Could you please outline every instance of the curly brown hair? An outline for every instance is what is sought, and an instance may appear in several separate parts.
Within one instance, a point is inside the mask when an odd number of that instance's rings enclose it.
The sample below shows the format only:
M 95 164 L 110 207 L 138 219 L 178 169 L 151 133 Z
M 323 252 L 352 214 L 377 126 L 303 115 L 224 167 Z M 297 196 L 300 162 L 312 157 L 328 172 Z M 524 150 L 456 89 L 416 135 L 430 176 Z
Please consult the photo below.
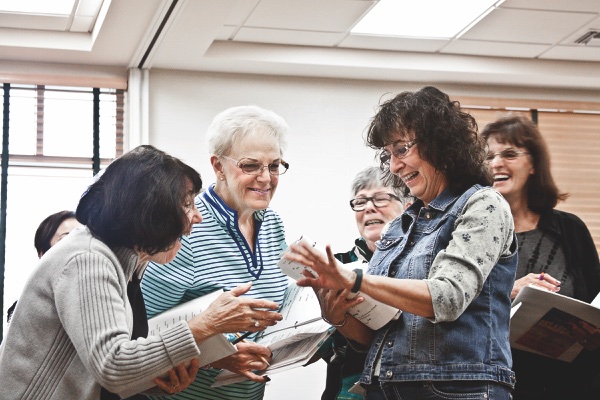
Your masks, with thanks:
M 455 194 L 459 194 L 474 184 L 489 186 L 492 182 L 491 176 L 485 165 L 485 142 L 477 135 L 477 123 L 471 115 L 461 109 L 459 102 L 450 100 L 449 96 L 435 87 L 427 86 L 415 92 L 405 91 L 380 105 L 378 112 L 373 118 L 368 129 L 366 141 L 370 147 L 379 150 L 399 139 L 406 138 L 413 134 L 418 145 L 417 148 L 419 156 L 443 174 L 448 182 L 448 189 Z M 383 162 L 380 167 L 386 172 L 386 182 L 408 194 L 409 190 L 400 178 L 391 172 Z

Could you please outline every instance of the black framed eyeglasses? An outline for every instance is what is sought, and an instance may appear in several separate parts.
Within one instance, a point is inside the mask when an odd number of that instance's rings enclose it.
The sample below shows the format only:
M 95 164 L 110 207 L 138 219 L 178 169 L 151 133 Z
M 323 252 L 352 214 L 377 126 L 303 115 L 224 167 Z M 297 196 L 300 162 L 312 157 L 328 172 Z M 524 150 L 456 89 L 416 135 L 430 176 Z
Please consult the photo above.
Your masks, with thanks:
M 403 144 L 399 143 L 394 144 L 391 153 L 387 150 L 383 149 L 380 154 L 380 160 L 382 165 L 389 165 L 390 161 L 392 155 L 398 159 L 402 159 L 406 157 L 410 149 L 417 143 L 416 139 L 411 141 L 410 141 Z
M 387 206 L 394 199 L 400 201 L 399 197 L 393 194 L 389 193 L 378 193 L 371 197 L 358 197 L 353 199 L 349 201 L 352 210 L 357 211 L 361 211 L 365 209 L 369 201 L 371 201 L 375 207 L 379 208 Z
M 522 155 L 529 154 L 528 152 L 524 151 L 517 150 L 513 148 L 508 148 L 499 152 L 491 153 L 491 152 L 487 154 L 486 159 L 487 162 L 490 162 L 494 160 L 496 156 L 498 156 L 502 159 L 510 161 L 514 160 L 518 157 Z
M 289 169 L 289 164 L 281 159 L 273 162 L 266 165 L 262 164 L 256 160 L 250 159 L 245 159 L 237 160 L 227 156 L 221 156 L 236 164 L 237 167 L 241 169 L 244 174 L 253 175 L 259 175 L 263 173 L 264 168 L 267 168 L 270 175 L 278 176 L 283 174 Z

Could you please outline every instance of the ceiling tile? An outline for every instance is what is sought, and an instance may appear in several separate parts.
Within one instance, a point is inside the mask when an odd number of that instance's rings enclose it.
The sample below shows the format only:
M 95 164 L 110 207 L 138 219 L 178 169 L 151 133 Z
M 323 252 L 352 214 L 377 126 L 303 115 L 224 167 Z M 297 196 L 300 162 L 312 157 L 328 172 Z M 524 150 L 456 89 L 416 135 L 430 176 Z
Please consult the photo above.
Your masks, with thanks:
M 467 40 L 454 40 L 441 50 L 440 53 L 473 55 L 484 56 L 510 57 L 525 58 L 535 58 L 541 53 L 549 48 L 549 45 L 513 43 Z
M 561 0 L 507 0 L 499 6 L 502 8 L 515 8 L 537 10 L 573 11 L 586 12 L 600 12 L 600 1 L 596 0 L 573 0 L 569 1 Z
M 449 40 L 435 39 L 420 39 L 393 37 L 376 36 L 368 35 L 356 35 L 352 34 L 347 36 L 339 45 L 339 47 L 350 48 L 370 49 L 394 51 L 436 52 L 449 42 Z
M 236 26 L 231 26 L 225 25 L 223 26 L 222 26 L 215 38 L 215 40 L 228 40 L 233 37 L 234 33 L 236 32 L 237 28 Z
M 600 15 L 599 17 L 590 22 L 583 27 L 564 39 L 560 44 L 565 45 L 575 45 L 575 41 L 588 32 L 592 30 L 595 31 L 600 31 Z
M 225 25 L 239 26 L 243 24 L 256 6 L 261 0 L 239 0 L 236 4 L 232 9 L 231 12 L 225 21 Z
M 555 46 L 543 54 L 538 58 L 545 59 L 568 60 L 585 61 L 600 61 L 600 49 L 597 47 L 573 46 Z M 598 69 L 592 72 L 598 77 Z
M 577 13 L 546 11 L 506 9 L 496 9 L 478 23 L 461 37 L 465 39 L 491 41 L 525 43 L 554 44 L 571 34 L 596 17 L 594 13 Z
M 0 27 L 7 28 L 29 29 L 34 30 L 45 30 L 60 31 L 64 32 L 67 28 L 68 16 L 63 16 L 55 15 L 57 16 L 40 15 L 18 14 L 12 14 L 0 13 Z
M 262 0 L 254 10 L 245 23 L 245 27 L 255 27 L 330 32 L 345 32 L 350 29 L 367 10 L 373 5 L 376 1 L 328 0 Z
M 325 46 L 332 47 L 344 38 L 345 33 L 321 32 L 300 31 L 290 30 L 267 29 L 257 28 L 241 28 L 235 36 L 234 41 L 282 44 L 294 45 L 317 46 Z

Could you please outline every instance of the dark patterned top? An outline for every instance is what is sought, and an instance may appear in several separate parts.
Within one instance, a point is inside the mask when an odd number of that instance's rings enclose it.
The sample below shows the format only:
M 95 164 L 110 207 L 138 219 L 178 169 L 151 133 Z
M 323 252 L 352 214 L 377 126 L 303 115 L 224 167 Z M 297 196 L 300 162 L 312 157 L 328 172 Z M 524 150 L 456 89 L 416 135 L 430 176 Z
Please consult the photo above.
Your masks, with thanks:
M 559 242 L 558 238 L 546 234 L 537 229 L 532 230 L 532 231 L 517 233 L 519 248 L 519 261 L 516 275 L 516 279 L 519 279 L 530 273 L 534 273 L 538 274 L 542 272 L 546 273 L 561 282 L 561 287 L 559 293 L 566 296 L 574 297 L 573 275 L 569 275 L 569 270 L 564 266 L 566 265 L 564 252 Z

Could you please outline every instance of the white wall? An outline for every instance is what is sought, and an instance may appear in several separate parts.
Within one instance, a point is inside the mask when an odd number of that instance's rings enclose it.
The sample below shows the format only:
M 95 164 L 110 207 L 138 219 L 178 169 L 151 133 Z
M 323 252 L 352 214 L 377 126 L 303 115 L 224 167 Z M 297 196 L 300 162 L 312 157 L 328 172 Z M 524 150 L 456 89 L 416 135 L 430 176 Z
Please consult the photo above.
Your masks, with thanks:
M 375 163 L 375 152 L 364 144 L 364 132 L 382 97 L 388 98 L 404 90 L 416 90 L 426 84 L 377 81 L 366 81 L 187 72 L 182 71 L 150 70 L 150 143 L 183 159 L 199 170 L 206 186 L 215 180 L 209 162 L 205 142 L 205 132 L 214 116 L 228 107 L 253 104 L 272 110 L 284 117 L 290 126 L 289 148 L 283 156 L 291 165 L 290 170 L 281 178 L 277 193 L 271 205 L 282 217 L 286 226 L 288 242 L 304 234 L 321 243 L 331 243 L 335 252 L 350 249 L 357 232 L 352 213 L 348 205 L 351 181 L 358 171 Z M 454 84 L 435 84 L 451 96 L 476 96 L 560 100 L 597 101 L 597 92 L 518 87 L 482 87 Z

